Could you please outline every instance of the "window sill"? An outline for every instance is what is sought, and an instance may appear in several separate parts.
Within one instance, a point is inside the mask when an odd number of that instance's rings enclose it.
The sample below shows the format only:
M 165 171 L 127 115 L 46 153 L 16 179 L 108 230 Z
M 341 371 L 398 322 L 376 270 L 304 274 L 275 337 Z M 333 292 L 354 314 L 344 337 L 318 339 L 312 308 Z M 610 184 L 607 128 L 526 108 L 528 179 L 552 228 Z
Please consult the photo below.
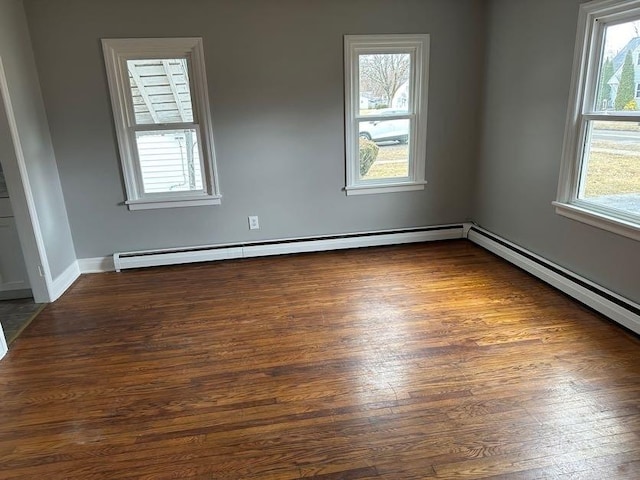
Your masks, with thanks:
M 355 195 L 375 194 L 408 191 L 424 190 L 427 182 L 422 182 L 382 183 L 362 185 L 353 185 L 345 187 L 345 191 L 348 196 Z
M 636 223 L 592 210 L 581 206 L 556 201 L 551 203 L 556 207 L 556 213 L 574 220 L 636 240 L 640 241 L 640 226 Z
M 160 209 L 166 208 L 187 207 L 196 206 L 219 205 L 221 204 L 221 196 L 197 196 L 199 197 L 181 198 L 144 199 L 126 201 L 125 203 L 131 211 L 137 210 Z

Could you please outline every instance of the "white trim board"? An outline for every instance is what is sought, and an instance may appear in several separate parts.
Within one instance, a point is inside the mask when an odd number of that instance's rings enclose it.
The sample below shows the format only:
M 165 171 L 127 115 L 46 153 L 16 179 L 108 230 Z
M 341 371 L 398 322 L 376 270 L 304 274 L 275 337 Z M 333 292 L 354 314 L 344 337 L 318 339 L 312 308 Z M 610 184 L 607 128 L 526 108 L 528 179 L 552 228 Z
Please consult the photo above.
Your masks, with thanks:
M 52 288 L 52 279 L 42 233 L 29 178 L 17 122 L 10 95 L 10 91 L 1 57 L 0 59 L 0 108 L 3 108 L 7 119 L 15 153 L 15 162 L 7 161 L 4 165 L 4 172 L 13 209 L 14 217 L 27 270 L 30 284 L 35 300 L 40 303 L 53 301 Z
M 109 272 L 113 272 L 115 269 L 112 255 L 107 257 L 96 257 L 90 258 L 78 259 L 78 266 L 81 274 L 100 273 Z
M 100 257 L 80 259 L 78 263 L 81 273 L 94 273 L 133 268 L 211 261 L 228 259 L 311 252 L 421 242 L 464 238 L 466 223 L 391 230 L 362 232 L 314 237 L 289 238 L 257 242 L 195 246 L 189 247 L 114 253 L 114 257 Z
M 65 293 L 68 289 L 79 277 L 81 273 L 78 262 L 74 261 L 68 268 L 52 281 L 50 290 L 51 302 L 53 302 Z
M 472 226 L 468 233 L 467 238 L 474 243 L 494 253 L 535 276 L 554 287 L 636 333 L 640 335 L 640 315 L 634 312 L 640 312 L 640 305 L 633 302 L 599 285 L 494 234 L 477 226 Z
M 8 351 L 8 347 L 4 333 L 2 327 L 1 323 L 0 326 L 0 359 L 1 359 L 5 356 Z

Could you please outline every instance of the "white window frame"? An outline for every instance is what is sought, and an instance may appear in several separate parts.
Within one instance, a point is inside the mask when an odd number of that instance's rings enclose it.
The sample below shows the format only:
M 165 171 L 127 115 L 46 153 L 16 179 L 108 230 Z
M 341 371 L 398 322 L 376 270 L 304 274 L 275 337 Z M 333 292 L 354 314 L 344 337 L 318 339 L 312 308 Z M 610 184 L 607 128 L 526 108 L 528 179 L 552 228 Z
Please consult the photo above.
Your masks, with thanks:
M 640 112 L 618 112 L 611 114 L 593 111 L 594 100 L 596 93 L 606 25 L 626 22 L 640 17 L 640 0 L 598 0 L 581 5 L 580 10 L 569 102 L 558 188 L 557 200 L 553 202 L 557 214 L 640 241 L 640 220 L 638 216 L 599 206 L 579 198 L 581 181 L 582 164 L 589 141 L 588 122 L 597 120 L 629 122 L 640 122 Z
M 221 204 L 221 199 L 218 184 L 214 144 L 202 39 L 196 37 L 183 38 L 102 39 L 102 41 L 115 125 L 127 197 L 125 203 L 130 210 L 137 210 Z M 176 123 L 136 125 L 127 66 L 127 59 L 186 58 L 189 70 L 189 77 L 194 119 L 189 123 Z M 203 189 L 198 191 L 150 193 L 144 191 L 135 135 L 137 130 L 151 131 L 173 130 L 183 128 L 195 128 L 199 142 Z
M 426 34 L 400 34 L 396 35 L 344 35 L 345 77 L 346 184 L 345 190 L 347 195 L 373 194 L 415 190 L 423 190 L 426 184 L 425 171 L 427 126 L 429 51 L 430 36 Z M 380 116 L 360 116 L 359 79 L 359 54 L 406 53 L 411 54 L 410 93 L 409 110 L 406 115 Z M 386 119 L 408 119 L 410 124 L 408 145 L 409 153 L 409 177 L 364 180 L 360 178 L 359 167 L 359 121 L 373 121 Z

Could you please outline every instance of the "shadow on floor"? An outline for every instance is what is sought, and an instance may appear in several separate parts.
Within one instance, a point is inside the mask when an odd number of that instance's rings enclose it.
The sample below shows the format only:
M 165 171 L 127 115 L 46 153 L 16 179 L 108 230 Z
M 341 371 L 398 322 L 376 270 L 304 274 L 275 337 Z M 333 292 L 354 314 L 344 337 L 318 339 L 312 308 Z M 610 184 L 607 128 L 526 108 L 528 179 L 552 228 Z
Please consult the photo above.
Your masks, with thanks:
M 11 344 L 36 316 L 44 308 L 45 304 L 40 304 L 36 303 L 31 299 L 9 300 L 0 301 L 0 322 L 6 338 L 7 344 Z

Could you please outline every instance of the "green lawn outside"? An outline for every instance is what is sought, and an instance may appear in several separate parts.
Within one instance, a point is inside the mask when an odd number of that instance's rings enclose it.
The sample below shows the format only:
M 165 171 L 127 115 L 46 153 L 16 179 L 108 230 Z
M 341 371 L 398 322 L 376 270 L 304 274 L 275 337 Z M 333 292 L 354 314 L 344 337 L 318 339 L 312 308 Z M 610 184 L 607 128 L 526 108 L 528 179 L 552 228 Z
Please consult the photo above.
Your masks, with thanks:
M 389 145 L 381 145 L 376 160 L 364 177 L 367 180 L 381 178 L 389 178 L 406 177 L 408 174 L 408 145 L 404 144 L 391 144 Z
M 585 192 L 585 197 L 594 197 L 606 195 L 623 194 L 640 194 L 640 154 L 633 155 L 614 153 L 611 151 L 602 151 L 598 148 L 590 154 L 588 172 L 586 179 Z
M 594 142 L 589 160 L 588 173 L 586 180 L 585 197 L 596 197 L 605 195 L 626 194 L 640 194 L 640 153 L 636 144 L 607 141 Z M 377 158 L 364 179 L 406 177 L 408 172 L 408 145 L 390 144 L 392 145 L 381 145 Z M 632 124 L 627 126 L 626 131 L 640 131 L 640 125 Z M 609 127 L 620 127 L 618 122 L 600 122 Z

